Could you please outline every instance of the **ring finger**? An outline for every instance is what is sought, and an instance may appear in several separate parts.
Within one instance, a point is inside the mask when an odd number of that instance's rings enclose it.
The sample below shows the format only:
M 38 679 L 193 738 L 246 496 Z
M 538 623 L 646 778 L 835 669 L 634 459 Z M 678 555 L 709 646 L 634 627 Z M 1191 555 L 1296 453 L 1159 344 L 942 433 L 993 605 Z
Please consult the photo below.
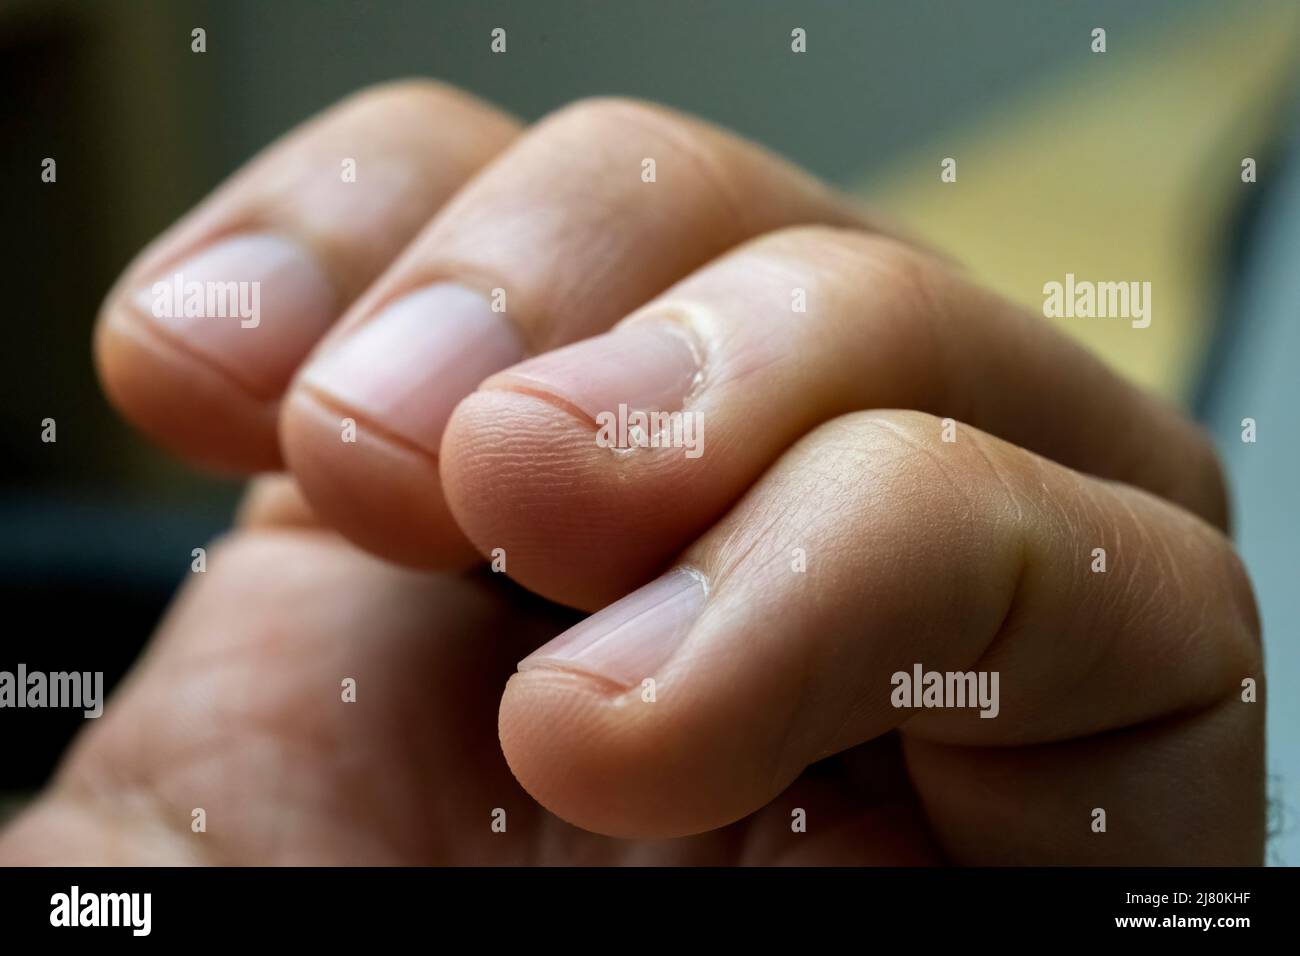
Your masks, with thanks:
M 736 501 L 780 454 L 812 428 L 840 414 L 873 407 L 912 408 L 974 425 L 1078 470 L 1144 487 L 1222 526 L 1225 522 L 1224 492 L 1212 448 L 1200 431 L 1167 406 L 1144 394 L 1041 319 L 975 286 L 956 270 L 895 240 L 854 230 L 799 226 L 762 237 L 709 264 L 603 335 L 548 354 L 492 377 L 456 410 L 443 444 L 442 482 L 458 524 L 485 554 L 504 547 L 511 576 L 553 600 L 594 610 L 644 582 Z M 667 447 L 634 447 L 626 454 L 610 453 L 620 410 L 677 414 L 682 442 L 666 431 Z
M 508 143 L 518 130 L 514 121 L 470 96 L 431 82 L 404 82 L 372 88 L 347 99 L 271 146 L 137 257 L 106 298 L 95 332 L 96 361 L 107 393 L 124 415 L 161 444 L 201 464 L 232 471 L 271 470 L 281 463 L 276 431 L 279 398 L 300 362 L 348 304 L 361 293 L 437 209 L 476 170 Z
M 607 99 L 579 102 L 540 122 L 460 193 L 326 339 L 299 377 L 285 405 L 281 431 L 287 461 L 317 513 L 357 543 L 389 559 L 420 566 L 446 565 L 474 557 L 446 508 L 438 474 L 440 442 L 451 410 L 487 376 L 519 360 L 606 330 L 617 320 L 702 264 L 749 238 L 779 227 L 802 222 L 867 225 L 847 201 L 765 151 L 701 122 L 641 103 Z

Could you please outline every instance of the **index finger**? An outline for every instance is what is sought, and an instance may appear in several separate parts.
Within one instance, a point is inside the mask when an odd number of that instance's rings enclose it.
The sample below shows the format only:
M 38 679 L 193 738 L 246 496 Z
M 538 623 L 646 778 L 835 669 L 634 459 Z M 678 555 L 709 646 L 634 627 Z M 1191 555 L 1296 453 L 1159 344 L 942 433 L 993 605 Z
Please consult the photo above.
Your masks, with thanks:
M 1237 703 L 1243 679 L 1261 680 L 1258 622 L 1248 581 L 1226 538 L 1203 520 L 1145 492 L 1079 474 L 963 425 L 955 442 L 943 442 L 941 421 L 919 413 L 894 411 L 848 415 L 815 431 L 787 453 L 724 519 L 683 555 L 680 567 L 595 615 L 527 658 L 508 686 L 501 710 L 502 743 L 516 775 L 539 801 L 570 822 L 617 836 L 681 834 L 728 823 L 774 799 L 808 764 L 899 728 L 906 738 L 962 747 L 1005 747 L 1056 743 Z M 1260 754 L 1260 708 L 1241 718 L 1243 767 Z M 1261 779 L 1244 773 L 1197 797 L 1257 796 Z

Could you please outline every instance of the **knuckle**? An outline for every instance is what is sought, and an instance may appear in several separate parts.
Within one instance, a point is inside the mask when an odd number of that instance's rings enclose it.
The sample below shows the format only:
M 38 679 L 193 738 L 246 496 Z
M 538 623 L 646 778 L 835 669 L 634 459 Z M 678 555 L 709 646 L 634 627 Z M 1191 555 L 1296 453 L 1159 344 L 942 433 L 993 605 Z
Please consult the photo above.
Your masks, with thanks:
M 429 78 L 403 78 L 366 87 L 345 98 L 339 105 L 340 110 L 382 114 L 386 116 L 408 115 L 425 123 L 431 114 L 455 112 L 487 113 L 493 109 L 472 95 L 454 86 Z
M 934 260 L 907 244 L 891 238 L 866 232 L 856 232 L 850 251 L 856 265 L 856 281 L 883 290 L 887 296 L 904 298 L 909 301 L 929 302 L 933 295 L 936 278 L 936 268 Z
M 816 442 L 839 448 L 847 460 L 839 468 L 853 475 L 855 506 L 872 514 L 867 520 L 875 524 L 886 511 L 910 536 L 918 526 L 925 528 L 930 539 L 945 541 L 953 554 L 972 558 L 973 573 L 995 572 L 999 581 L 1011 580 L 1019 574 L 1026 558 L 1025 516 L 1036 508 L 1028 490 L 1036 478 L 1037 460 L 959 421 L 913 410 L 889 409 L 849 413 L 819 427 Z
M 927 508 L 943 507 L 942 502 L 950 502 L 950 506 L 966 514 L 973 494 L 986 487 L 1009 495 L 1014 481 L 1000 455 L 979 432 L 955 421 L 915 410 L 889 409 L 849 413 L 832 420 L 816 430 L 817 441 L 850 448 L 873 463 L 873 478 L 887 488 L 894 487 L 919 500 L 923 498 Z
M 539 150 L 573 155 L 576 149 L 589 170 L 632 159 L 668 161 L 669 167 L 680 170 L 678 204 L 704 209 L 717 220 L 733 223 L 736 241 L 761 230 L 751 188 L 754 182 L 752 157 L 731 137 L 706 123 L 651 102 L 621 97 L 597 97 L 574 101 L 542 120 L 530 138 Z M 626 180 L 615 177 L 610 189 L 626 195 Z
M 823 224 L 802 223 L 783 226 L 758 236 L 746 244 L 749 251 L 784 260 L 793 260 L 817 268 L 825 267 L 828 259 L 832 262 L 855 256 L 864 234 L 856 230 Z
M 915 300 L 928 300 L 933 294 L 937 268 L 932 257 L 896 239 L 856 228 L 824 224 L 795 224 L 766 233 L 751 242 L 750 248 L 760 253 L 786 260 L 795 260 L 816 273 L 834 276 L 890 297 L 902 296 Z
M 642 138 L 648 133 L 659 136 L 685 126 L 684 122 L 666 110 L 652 103 L 628 97 L 600 96 L 580 99 L 565 105 L 542 120 L 538 127 L 553 132 L 557 131 L 587 139 L 594 137 L 607 137 L 614 132 L 625 136 L 630 130 Z

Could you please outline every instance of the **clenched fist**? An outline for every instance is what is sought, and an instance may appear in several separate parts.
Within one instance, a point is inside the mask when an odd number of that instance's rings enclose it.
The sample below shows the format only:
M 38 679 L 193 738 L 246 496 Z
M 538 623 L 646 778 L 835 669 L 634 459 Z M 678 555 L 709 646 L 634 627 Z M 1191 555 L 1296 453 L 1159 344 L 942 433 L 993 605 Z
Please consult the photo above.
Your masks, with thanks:
M 1242 687 L 1264 682 L 1252 589 L 1227 537 L 1224 484 L 1207 438 L 1176 412 L 1127 384 L 1041 319 L 985 291 L 958 267 L 773 156 L 706 123 L 637 101 L 576 102 L 526 130 L 485 104 L 434 83 L 403 83 L 357 94 L 269 148 L 142 254 L 106 299 L 95 343 L 103 384 L 120 411 L 156 441 L 203 466 L 260 473 L 235 529 L 182 592 L 144 661 L 70 753 L 51 788 L 0 839 L 4 862 L 285 863 L 1260 863 L 1264 838 L 1263 710 Z

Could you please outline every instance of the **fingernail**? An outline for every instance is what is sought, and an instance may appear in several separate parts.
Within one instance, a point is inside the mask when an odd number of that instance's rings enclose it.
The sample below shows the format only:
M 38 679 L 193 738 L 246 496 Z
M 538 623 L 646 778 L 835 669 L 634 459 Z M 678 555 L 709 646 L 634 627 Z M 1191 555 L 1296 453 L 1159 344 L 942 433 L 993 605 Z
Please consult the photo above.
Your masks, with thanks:
M 703 608 L 706 596 L 705 580 L 696 572 L 688 569 L 676 569 L 637 590 L 581 622 L 541 647 L 518 664 L 519 672 L 550 666 L 581 671 L 630 687 L 638 686 L 647 678 L 653 678 L 683 642 Z
M 250 234 L 224 239 L 166 271 L 135 294 L 130 302 L 136 311 L 262 397 L 272 398 L 281 394 L 297 367 L 337 314 L 335 292 L 324 269 L 309 252 L 290 239 L 268 234 Z
M 471 289 L 453 284 L 436 284 L 399 298 L 319 357 L 302 373 L 302 381 L 431 453 L 437 454 L 444 429 L 455 406 L 490 374 L 521 360 L 525 354 L 519 337 L 505 315 L 492 310 L 486 298 Z
M 649 320 L 636 322 L 605 334 L 542 355 L 507 370 L 492 381 L 494 385 L 517 384 L 555 394 L 594 419 L 602 413 L 617 413 L 620 405 L 639 412 L 682 410 L 685 400 L 698 383 L 701 373 L 697 352 L 685 334 L 670 322 Z

